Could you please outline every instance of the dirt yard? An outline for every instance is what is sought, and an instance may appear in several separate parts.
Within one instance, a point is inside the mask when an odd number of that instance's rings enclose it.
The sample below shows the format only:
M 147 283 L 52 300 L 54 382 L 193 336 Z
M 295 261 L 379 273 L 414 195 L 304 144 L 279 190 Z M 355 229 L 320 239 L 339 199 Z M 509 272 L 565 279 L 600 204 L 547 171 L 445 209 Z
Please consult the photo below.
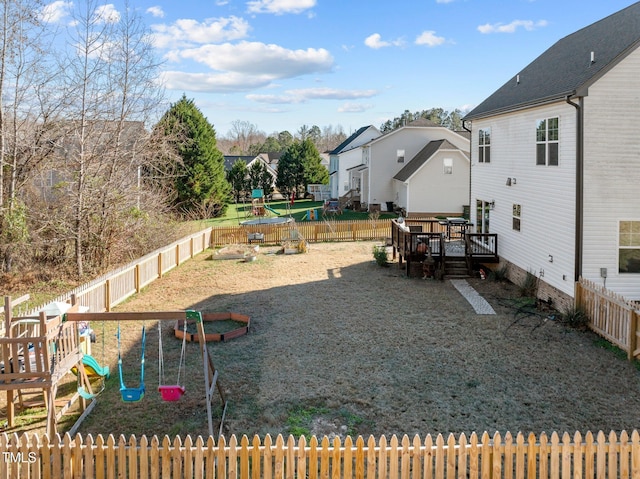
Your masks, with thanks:
M 570 330 L 545 316 L 514 317 L 517 288 L 475 278 L 469 282 L 495 307 L 497 315 L 478 315 L 449 282 L 406 278 L 396 265 L 383 269 L 373 262 L 372 242 L 313 244 L 305 255 L 268 255 L 269 248 L 262 248 L 256 262 L 210 261 L 206 252 L 149 286 L 142 294 L 117 308 L 121 311 L 184 309 L 237 312 L 251 316 L 251 333 L 233 341 L 209 345 L 229 402 L 224 429 L 225 435 L 295 433 L 373 435 L 479 432 L 605 431 L 640 428 L 640 373 L 634 364 L 620 358 L 590 332 Z M 207 434 L 201 361 L 197 344 L 187 344 L 188 378 L 186 399 L 178 403 L 161 403 L 157 391 L 157 326 L 148 321 L 147 371 L 147 396 L 138 404 L 126 404 L 119 400 L 117 375 L 108 381 L 95 409 L 80 429 L 81 433 L 166 434 Z M 126 381 L 138 384 L 140 323 L 123 323 Z M 92 325 L 100 337 L 94 347 L 94 356 L 116 368 L 114 324 L 105 326 L 106 347 L 101 354 L 100 324 Z M 176 375 L 180 342 L 171 336 L 173 324 L 164 324 L 165 366 L 172 377 Z

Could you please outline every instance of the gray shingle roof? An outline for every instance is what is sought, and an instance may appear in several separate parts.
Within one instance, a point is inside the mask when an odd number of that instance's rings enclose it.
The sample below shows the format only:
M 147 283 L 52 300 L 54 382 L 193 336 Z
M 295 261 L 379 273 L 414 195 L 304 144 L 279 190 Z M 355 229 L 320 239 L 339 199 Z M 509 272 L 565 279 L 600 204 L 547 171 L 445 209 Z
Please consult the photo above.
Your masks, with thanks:
M 442 139 L 430 142 L 393 177 L 400 181 L 406 181 L 416 172 L 440 149 L 447 150 L 460 150 L 458 148 L 447 140 Z
M 370 125 L 359 128 L 356 132 L 351 135 L 329 153 L 329 154 L 336 155 L 340 153 L 347 146 L 354 140 L 370 127 Z
M 549 101 L 556 101 L 570 94 L 585 95 L 588 87 L 638 46 L 640 39 L 640 1 L 626 8 L 561 39 L 537 58 L 469 113 L 465 116 L 466 120 L 487 116 Z M 595 62 L 591 63 L 591 51 Z

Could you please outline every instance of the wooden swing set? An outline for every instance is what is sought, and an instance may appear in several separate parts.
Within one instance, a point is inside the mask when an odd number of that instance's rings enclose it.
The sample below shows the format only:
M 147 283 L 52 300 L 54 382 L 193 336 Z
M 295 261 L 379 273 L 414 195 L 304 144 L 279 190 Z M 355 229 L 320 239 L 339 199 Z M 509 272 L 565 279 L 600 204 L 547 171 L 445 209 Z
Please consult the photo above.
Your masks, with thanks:
M 82 321 L 144 321 L 148 320 L 169 321 L 181 321 L 185 326 L 190 320 L 195 322 L 198 332 L 198 336 L 203 365 L 209 435 L 214 436 L 214 427 L 212 415 L 212 405 L 216 391 L 222 403 L 222 410 L 218 434 L 222 436 L 222 430 L 227 407 L 227 401 L 222 387 L 218 378 L 218 372 L 214 365 L 208 350 L 202 315 L 199 311 L 188 310 L 186 311 L 145 312 L 103 312 L 99 313 L 87 312 L 69 312 L 64 315 L 65 322 L 75 323 Z M 118 324 L 118 364 L 120 375 L 120 390 L 122 398 L 125 402 L 132 402 L 142 400 L 145 392 L 144 375 L 144 357 L 146 338 L 146 330 L 143 325 L 141 352 L 141 366 L 140 383 L 138 387 L 127 387 L 124 382 L 122 372 L 122 361 L 120 351 L 120 329 Z M 180 385 L 180 369 L 184 365 L 185 341 L 183 341 L 177 384 L 171 385 L 163 384 L 162 347 L 160 342 L 159 348 L 160 364 L 160 384 L 158 389 L 164 401 L 178 401 L 185 391 L 184 386 Z

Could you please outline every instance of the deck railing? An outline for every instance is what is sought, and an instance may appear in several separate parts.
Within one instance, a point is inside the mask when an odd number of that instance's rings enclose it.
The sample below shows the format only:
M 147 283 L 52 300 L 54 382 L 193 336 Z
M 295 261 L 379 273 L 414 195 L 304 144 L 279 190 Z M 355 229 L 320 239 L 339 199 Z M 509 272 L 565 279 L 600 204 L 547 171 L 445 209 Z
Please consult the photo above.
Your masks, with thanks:
M 227 442 L 223 436 L 217 444 L 213 438 L 153 438 L 86 436 L 42 437 L 0 435 L 0 450 L 4 454 L 0 466 L 0 477 L 43 478 L 154 478 L 283 479 L 303 478 L 316 479 L 339 478 L 468 479 L 511 478 L 583 478 L 634 479 L 640 476 L 640 436 L 636 430 L 630 435 L 624 432 L 618 433 L 556 434 L 504 434 L 461 435 L 414 437 L 369 438 L 319 439 L 313 436 L 309 439 L 278 436 L 274 442 L 269 435 L 263 441 L 257 436 L 251 439 L 244 435 L 239 441 L 233 435 Z

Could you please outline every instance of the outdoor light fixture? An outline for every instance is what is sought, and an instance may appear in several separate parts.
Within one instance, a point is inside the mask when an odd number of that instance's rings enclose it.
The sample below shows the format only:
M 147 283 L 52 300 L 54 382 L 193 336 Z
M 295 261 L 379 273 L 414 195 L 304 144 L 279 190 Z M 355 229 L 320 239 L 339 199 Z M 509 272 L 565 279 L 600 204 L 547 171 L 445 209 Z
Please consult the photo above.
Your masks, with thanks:
M 509 176 L 509 178 L 507 178 L 506 182 L 506 186 L 511 186 L 512 184 L 512 180 Z
M 490 210 L 493 210 L 495 207 L 495 200 L 491 200 L 493 201 L 489 202 L 489 206 Z

